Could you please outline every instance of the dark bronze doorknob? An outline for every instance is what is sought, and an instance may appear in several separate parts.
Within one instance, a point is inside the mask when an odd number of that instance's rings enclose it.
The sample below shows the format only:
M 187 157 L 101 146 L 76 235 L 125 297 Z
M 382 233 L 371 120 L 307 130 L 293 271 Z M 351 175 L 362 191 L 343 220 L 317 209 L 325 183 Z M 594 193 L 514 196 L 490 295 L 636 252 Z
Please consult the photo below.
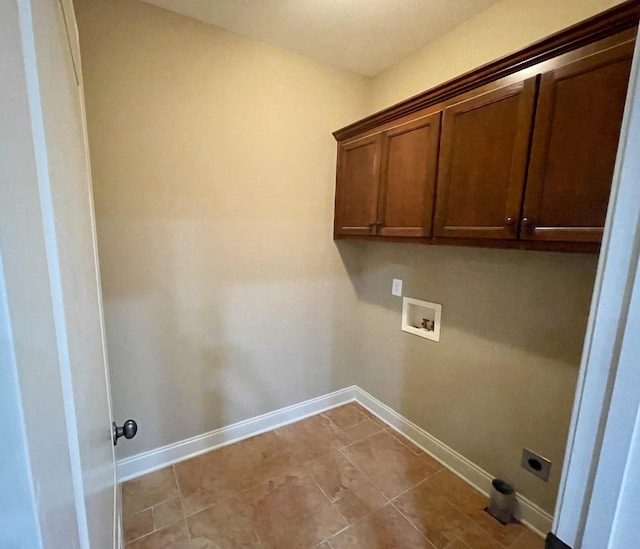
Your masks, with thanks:
M 119 438 L 124 436 L 127 439 L 132 439 L 136 434 L 138 429 L 137 424 L 134 420 L 130 419 L 124 422 L 123 427 L 118 427 L 114 421 L 113 424 L 113 442 L 114 446 L 117 445 L 117 441 Z

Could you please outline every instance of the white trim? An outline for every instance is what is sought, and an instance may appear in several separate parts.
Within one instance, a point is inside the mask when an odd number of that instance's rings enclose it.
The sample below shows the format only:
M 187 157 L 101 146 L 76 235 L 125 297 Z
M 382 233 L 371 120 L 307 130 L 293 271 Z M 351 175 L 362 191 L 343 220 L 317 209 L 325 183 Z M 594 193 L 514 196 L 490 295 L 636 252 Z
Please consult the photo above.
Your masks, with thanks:
M 252 418 L 171 444 L 127 458 L 117 461 L 118 482 L 123 482 L 215 449 L 269 431 L 355 400 L 356 387 L 352 386 L 312 399 Z
M 353 386 L 290 406 L 182 441 L 117 461 L 119 481 L 123 482 L 229 444 L 269 431 L 355 400 L 392 428 L 402 434 L 427 453 L 477 490 L 488 496 L 492 475 L 482 469 L 359 387 Z M 524 524 L 543 537 L 551 528 L 552 516 L 525 497 L 518 495 L 514 516 Z

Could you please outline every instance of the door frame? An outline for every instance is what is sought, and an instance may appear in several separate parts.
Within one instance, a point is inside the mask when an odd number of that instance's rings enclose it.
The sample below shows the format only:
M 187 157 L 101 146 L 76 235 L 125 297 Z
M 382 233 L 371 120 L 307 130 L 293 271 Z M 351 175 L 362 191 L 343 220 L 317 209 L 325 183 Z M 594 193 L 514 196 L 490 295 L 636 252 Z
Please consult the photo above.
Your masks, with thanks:
M 572 418 L 552 531 L 556 538 L 573 548 L 598 549 L 622 547 L 618 541 L 635 535 L 636 545 L 640 540 L 640 529 L 633 532 L 627 518 L 640 506 L 640 495 L 627 489 L 640 476 L 640 461 L 633 459 L 634 453 L 640 451 L 640 374 L 637 365 L 640 343 L 637 335 L 640 331 L 640 161 L 637 152 L 640 148 L 640 40 L 635 50 L 610 200 L 580 370 Z

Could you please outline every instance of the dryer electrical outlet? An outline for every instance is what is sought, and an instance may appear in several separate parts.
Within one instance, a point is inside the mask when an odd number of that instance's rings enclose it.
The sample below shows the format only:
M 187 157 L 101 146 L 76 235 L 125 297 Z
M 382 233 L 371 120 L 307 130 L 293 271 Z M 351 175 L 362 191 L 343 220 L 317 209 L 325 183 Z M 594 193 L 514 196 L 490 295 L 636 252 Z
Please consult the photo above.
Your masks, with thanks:
M 547 481 L 549 477 L 551 465 L 551 461 L 545 458 L 529 449 L 525 448 L 523 450 L 521 462 L 521 467 L 545 481 Z

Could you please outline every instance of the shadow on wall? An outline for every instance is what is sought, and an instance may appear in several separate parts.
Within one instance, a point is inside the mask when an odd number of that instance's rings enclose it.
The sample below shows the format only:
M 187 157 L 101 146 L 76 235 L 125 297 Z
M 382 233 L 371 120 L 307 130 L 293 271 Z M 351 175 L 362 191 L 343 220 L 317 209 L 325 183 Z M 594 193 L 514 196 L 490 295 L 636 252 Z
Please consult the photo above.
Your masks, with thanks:
M 518 348 L 531 353 L 576 364 L 581 353 L 598 258 L 596 254 L 572 254 L 394 243 L 358 242 L 359 249 L 355 250 L 345 242 L 338 241 L 337 246 L 359 299 L 367 304 L 396 312 L 398 331 L 403 299 L 391 295 L 392 278 L 403 279 L 403 295 L 440 303 L 443 307 L 442 328 L 444 338 L 453 331 L 465 332 L 474 337 Z M 356 261 L 354 253 L 360 254 Z
M 242 238 L 260 240 L 259 230 L 239 222 L 232 229 L 225 219 L 224 226 L 235 238 L 221 230 L 220 223 L 207 220 L 111 217 L 98 218 L 103 286 L 114 408 L 139 421 L 139 435 L 119 451 L 121 458 L 212 430 L 354 384 L 354 366 L 357 352 L 352 317 L 358 300 L 346 269 L 356 271 L 360 252 L 355 248 L 344 266 L 330 241 L 328 223 L 307 224 L 310 235 L 297 233 L 300 239 L 313 239 L 315 253 L 299 253 L 295 262 L 290 257 L 291 236 L 278 248 L 253 242 L 251 255 Z M 322 258 L 331 258 L 333 265 L 321 265 Z M 284 233 L 289 227 L 277 227 L 273 228 Z

